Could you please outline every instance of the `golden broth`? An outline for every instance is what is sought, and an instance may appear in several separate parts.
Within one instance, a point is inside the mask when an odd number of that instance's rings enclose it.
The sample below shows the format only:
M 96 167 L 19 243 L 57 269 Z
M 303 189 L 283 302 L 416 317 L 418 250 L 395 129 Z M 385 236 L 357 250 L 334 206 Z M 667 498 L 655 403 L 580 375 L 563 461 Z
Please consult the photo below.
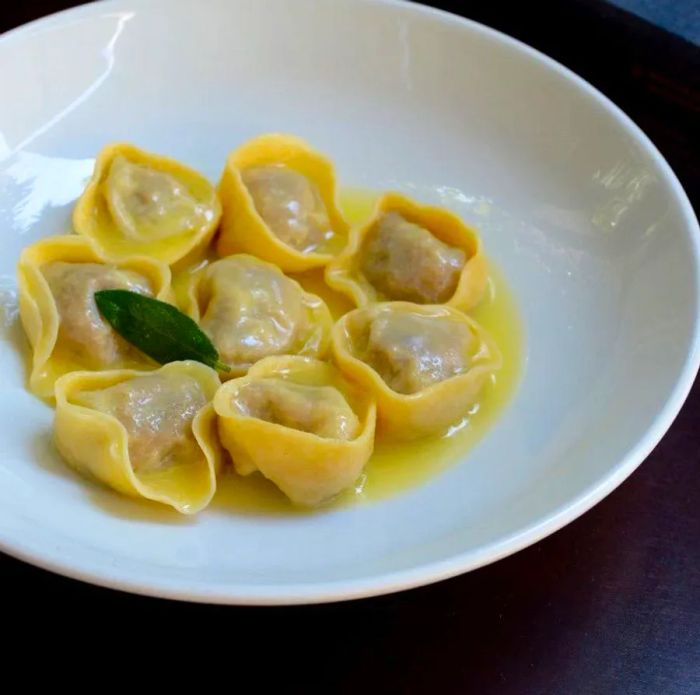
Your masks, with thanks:
M 467 452 L 483 435 L 500 415 L 512 396 L 520 376 L 522 357 L 522 330 L 515 302 L 500 271 L 492 263 L 487 294 L 479 306 L 470 313 L 495 339 L 503 355 L 503 366 L 486 386 L 468 418 L 454 426 L 444 435 L 403 443 L 377 441 L 373 455 L 353 490 L 346 491 L 332 502 L 333 506 L 376 500 L 395 494 L 420 483 L 444 469 Z M 258 474 L 240 478 L 228 468 L 219 480 L 218 490 L 212 505 L 217 508 L 246 513 L 309 513 L 296 507 L 271 483 Z M 324 298 L 335 319 L 354 307 L 351 302 L 325 285 L 322 271 L 316 270 L 294 276 L 307 290 Z M 360 189 L 344 189 L 340 196 L 341 206 L 349 222 L 355 226 L 370 217 L 378 194 Z

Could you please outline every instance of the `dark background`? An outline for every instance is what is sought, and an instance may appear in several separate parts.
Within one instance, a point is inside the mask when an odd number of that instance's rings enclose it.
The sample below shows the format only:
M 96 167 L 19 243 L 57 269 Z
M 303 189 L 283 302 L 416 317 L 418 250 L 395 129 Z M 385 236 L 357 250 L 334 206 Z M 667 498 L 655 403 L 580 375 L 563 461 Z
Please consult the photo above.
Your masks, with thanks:
M 432 586 L 385 597 L 325 606 L 257 609 L 191 605 L 126 595 L 61 578 L 0 555 L 0 627 L 14 640 L 29 632 L 40 664 L 65 641 L 81 662 L 89 649 L 101 650 L 106 633 L 126 630 L 123 657 L 104 652 L 110 674 L 119 663 L 127 670 L 164 647 L 169 655 L 156 659 L 156 672 L 221 672 L 230 688 L 241 690 L 242 677 L 252 677 L 255 691 L 281 678 L 285 692 L 374 693 L 469 693 L 509 695 L 683 695 L 700 693 L 700 388 L 696 385 L 675 424 L 645 463 L 620 488 L 583 517 L 539 544 L 486 568 Z M 653 1 L 629 0 L 619 4 L 642 6 L 652 24 L 609 4 L 592 0 L 547 0 L 515 2 L 431 3 L 488 24 L 531 44 L 579 73 L 623 108 L 650 136 L 675 169 L 697 210 L 700 198 L 700 47 L 660 28 L 667 25 L 692 38 L 700 11 L 698 0 L 660 1 L 657 23 Z M 68 0 L 24 1 L 1 6 L 0 31 L 77 3 Z M 64 637 L 72 626 L 82 630 L 78 639 Z

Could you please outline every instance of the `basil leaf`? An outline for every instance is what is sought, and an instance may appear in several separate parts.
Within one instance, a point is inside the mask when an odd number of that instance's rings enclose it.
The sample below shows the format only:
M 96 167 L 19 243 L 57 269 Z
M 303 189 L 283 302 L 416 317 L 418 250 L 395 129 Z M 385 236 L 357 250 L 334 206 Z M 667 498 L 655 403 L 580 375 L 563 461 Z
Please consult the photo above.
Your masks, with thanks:
M 94 295 L 97 306 L 102 315 L 122 337 L 154 360 L 162 364 L 180 360 L 195 360 L 221 371 L 230 371 L 230 367 L 220 362 L 218 352 L 209 338 L 192 319 L 168 303 L 127 290 L 115 289 L 96 291 Z

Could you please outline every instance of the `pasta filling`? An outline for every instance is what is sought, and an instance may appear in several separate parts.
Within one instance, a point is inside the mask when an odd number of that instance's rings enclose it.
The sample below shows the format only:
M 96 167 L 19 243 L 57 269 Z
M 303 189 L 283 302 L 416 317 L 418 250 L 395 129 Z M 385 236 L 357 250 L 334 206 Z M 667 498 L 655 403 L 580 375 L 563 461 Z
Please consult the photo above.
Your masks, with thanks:
M 446 301 L 454 294 L 466 259 L 464 251 L 445 244 L 426 229 L 408 221 L 400 213 L 390 212 L 382 216 L 370 231 L 364 245 L 361 262 L 361 271 L 372 285 L 389 299 L 411 301 L 417 303 L 441 303 Z
M 252 364 L 263 357 L 292 351 L 301 334 L 308 326 L 308 318 L 303 293 L 297 284 L 274 269 L 252 259 L 240 257 L 226 259 L 211 266 L 208 278 L 209 298 L 200 323 L 201 327 L 211 338 L 223 359 L 231 364 Z
M 281 165 L 269 165 L 248 168 L 242 172 L 242 180 L 253 200 L 257 212 L 272 231 L 282 242 L 299 251 L 307 253 L 315 251 L 331 237 L 333 232 L 327 211 L 316 184 L 300 173 Z
M 123 156 L 116 156 L 112 162 L 105 184 L 105 195 L 114 221 L 124 236 L 136 240 L 158 240 L 197 230 L 208 225 L 215 216 L 211 207 L 198 202 L 184 183 L 171 174 L 129 161 Z
M 467 371 L 470 366 L 470 354 L 474 340 L 469 328 L 465 324 L 443 317 L 403 313 L 387 313 L 377 316 L 369 326 L 364 361 L 372 366 L 390 388 L 401 394 L 413 394 L 435 384 Z
M 360 428 L 359 419 L 339 390 L 329 385 L 321 386 L 303 385 L 277 378 L 265 378 L 246 384 L 237 391 L 232 400 L 233 407 L 241 415 L 256 418 L 287 427 L 314 434 L 320 437 L 347 441 L 357 436 Z
M 149 295 L 153 292 L 146 278 L 137 273 L 98 263 L 76 263 L 56 261 L 44 265 L 42 271 L 53 297 L 59 317 L 59 340 L 68 346 L 85 361 L 99 368 L 114 365 L 126 356 L 133 353 L 134 349 L 116 333 L 102 317 L 94 300 L 94 293 L 99 290 L 110 289 L 125 289 Z
M 198 411 L 207 404 L 207 399 L 198 381 L 187 375 L 168 375 L 154 374 L 134 378 L 101 390 L 83 392 L 77 400 L 79 404 L 115 417 L 127 430 L 130 462 L 135 472 L 146 472 L 164 469 L 177 464 L 195 461 L 201 456 L 201 451 L 192 431 L 192 422 Z

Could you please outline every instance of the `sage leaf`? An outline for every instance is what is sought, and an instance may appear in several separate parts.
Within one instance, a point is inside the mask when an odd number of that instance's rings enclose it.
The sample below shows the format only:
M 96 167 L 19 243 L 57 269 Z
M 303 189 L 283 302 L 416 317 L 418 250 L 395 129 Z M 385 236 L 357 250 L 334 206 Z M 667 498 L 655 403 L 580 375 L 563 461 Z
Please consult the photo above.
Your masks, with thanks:
M 192 319 L 170 304 L 132 291 L 120 289 L 95 291 L 94 297 L 99 311 L 116 332 L 144 353 L 161 364 L 182 360 L 195 360 L 221 371 L 230 371 L 230 367 L 220 361 L 218 352 L 209 338 Z

